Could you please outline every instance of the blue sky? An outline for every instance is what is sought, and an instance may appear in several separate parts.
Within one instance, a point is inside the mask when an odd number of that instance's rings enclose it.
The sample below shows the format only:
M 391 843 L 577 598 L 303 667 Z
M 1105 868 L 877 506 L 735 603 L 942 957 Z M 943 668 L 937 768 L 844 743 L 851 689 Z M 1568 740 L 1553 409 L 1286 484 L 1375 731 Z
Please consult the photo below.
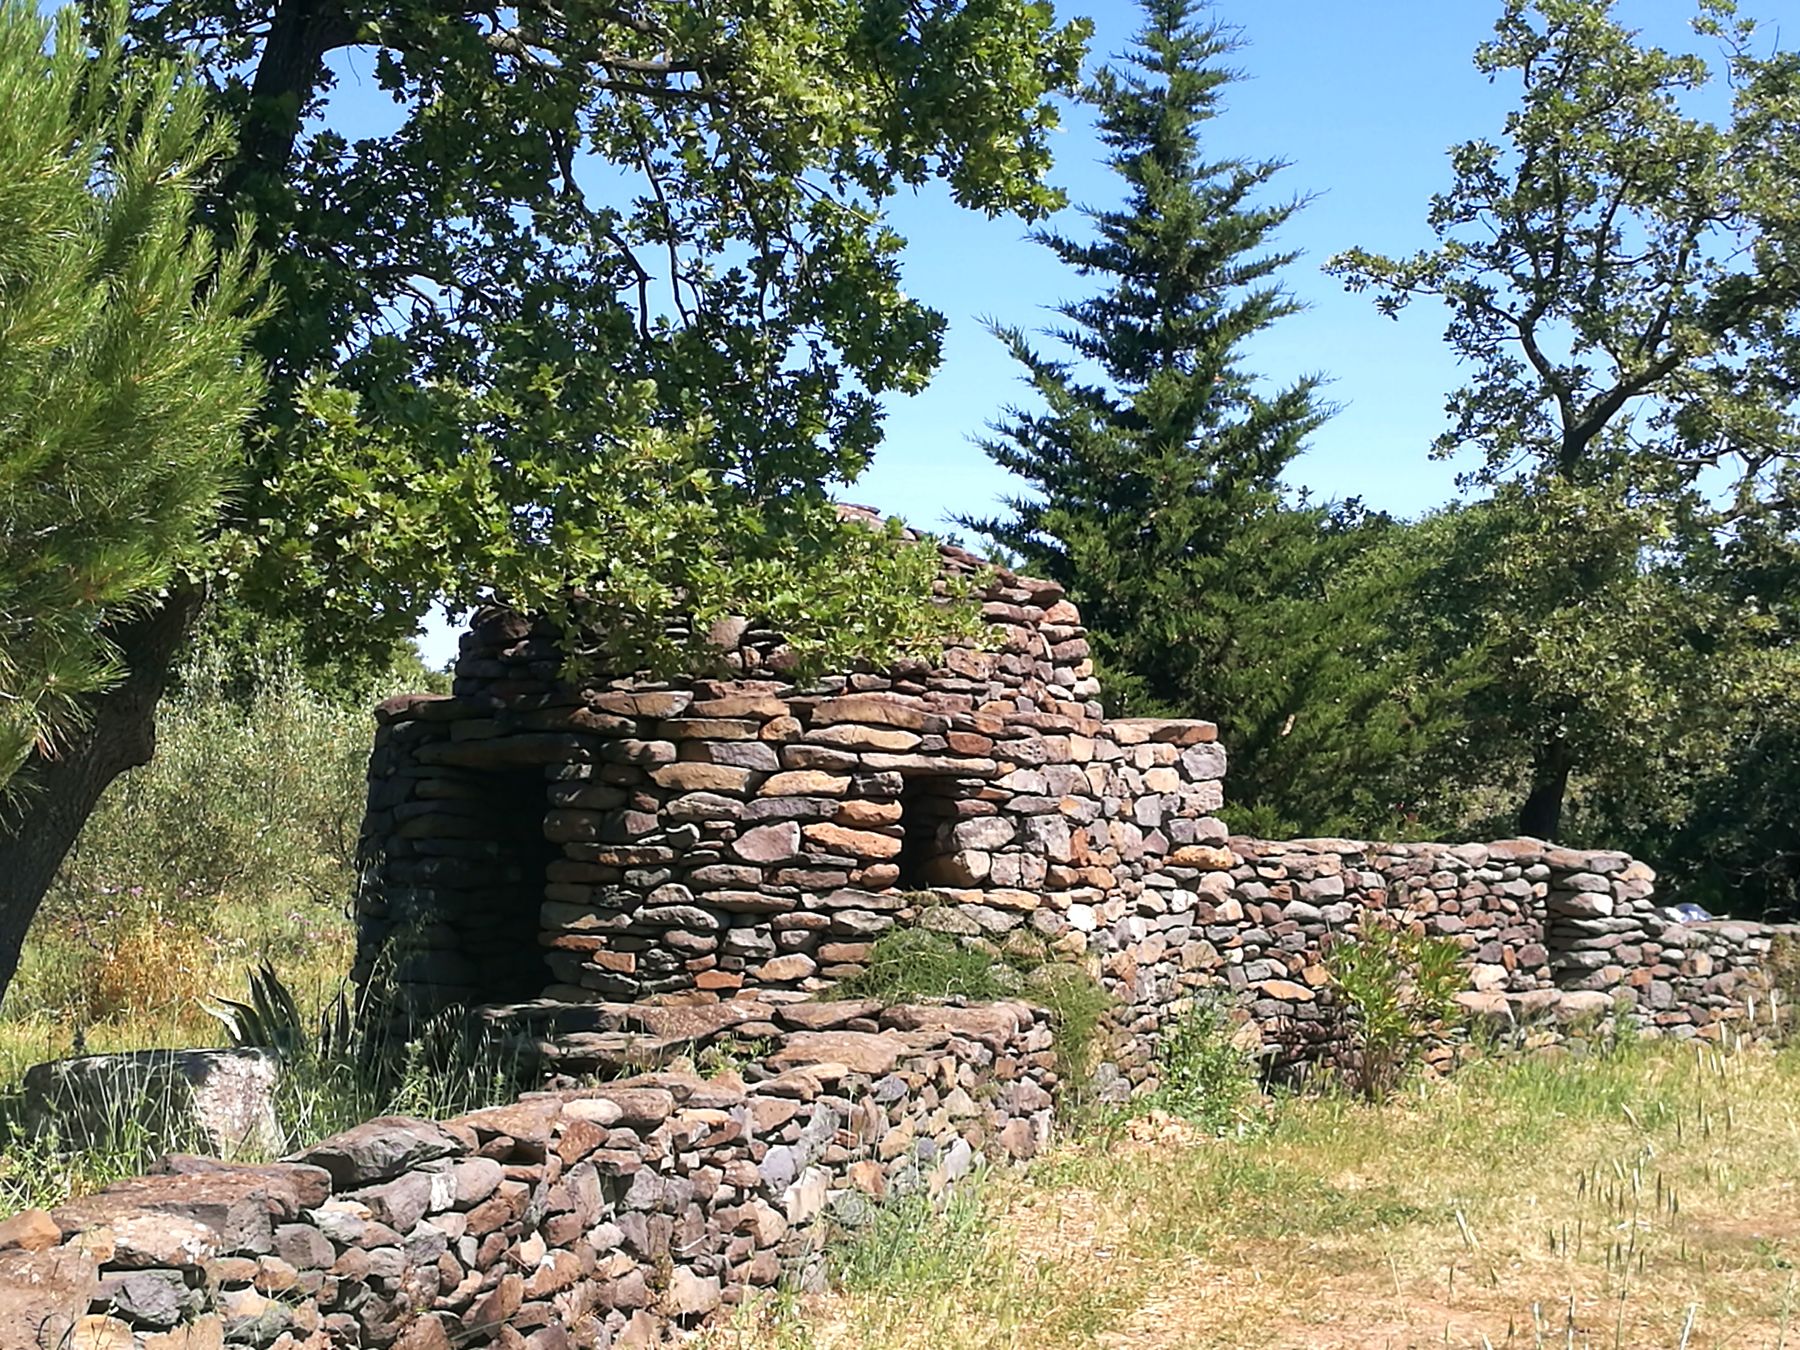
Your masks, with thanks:
M 1372 507 L 1412 516 L 1454 497 L 1457 466 L 1428 458 L 1429 441 L 1442 429 L 1444 396 L 1460 375 L 1442 340 L 1443 310 L 1419 305 L 1395 321 L 1379 315 L 1367 297 L 1348 294 L 1320 269 L 1331 254 L 1356 244 L 1387 253 L 1408 253 L 1432 242 L 1424 221 L 1429 195 L 1448 184 L 1447 148 L 1468 138 L 1497 135 L 1517 89 L 1488 81 L 1472 67 L 1471 53 L 1490 33 L 1500 0 L 1381 0 L 1369 6 L 1335 0 L 1216 0 L 1218 17 L 1241 28 L 1248 44 L 1235 61 L 1246 77 L 1227 91 L 1227 109 L 1209 128 L 1209 153 L 1290 161 L 1277 183 L 1279 193 L 1316 198 L 1291 222 L 1281 243 L 1302 252 L 1285 281 L 1311 308 L 1262 336 L 1248 366 L 1278 384 L 1315 371 L 1331 380 L 1326 395 L 1342 409 L 1315 437 L 1288 477 L 1325 500 L 1359 495 Z M 1046 325 L 1055 302 L 1084 294 L 1087 284 L 1024 235 L 1017 220 L 990 220 L 958 209 L 937 189 L 894 201 L 892 221 L 909 242 L 904 267 L 907 291 L 946 315 L 944 366 L 925 393 L 889 401 L 886 442 L 868 473 L 842 494 L 929 528 L 945 528 L 954 514 L 985 514 L 1017 485 L 970 442 L 1007 402 L 1023 396 L 1016 369 L 982 325 L 989 318 L 1030 329 Z M 1076 203 L 1109 204 L 1117 194 L 1085 108 L 1065 107 L 1052 178 Z M 1135 6 L 1122 0 L 1079 0 L 1058 10 L 1091 15 L 1096 25 L 1091 60 L 1122 52 L 1139 20 Z M 1664 45 L 1688 47 L 1690 6 L 1678 0 L 1621 0 L 1619 14 Z M 337 110 L 353 136 L 381 129 L 380 97 L 352 60 Z M 447 629 L 436 621 L 422 645 L 435 662 L 454 650 Z
M 1241 29 L 1248 44 L 1235 61 L 1247 78 L 1227 89 L 1227 109 L 1207 130 L 1212 154 L 1287 160 L 1291 165 L 1276 181 L 1283 195 L 1315 195 L 1281 240 L 1302 253 L 1285 282 L 1311 309 L 1271 330 L 1253 347 L 1248 367 L 1279 383 L 1313 371 L 1329 377 L 1327 396 L 1343 410 L 1319 431 L 1288 477 L 1326 499 L 1360 496 L 1372 506 L 1411 516 L 1455 496 L 1457 464 L 1431 461 L 1427 446 L 1444 425 L 1443 396 L 1460 382 L 1456 363 L 1442 342 L 1443 308 L 1416 305 L 1396 321 L 1380 316 L 1367 296 L 1350 295 L 1320 269 L 1330 255 L 1356 244 L 1394 255 L 1431 245 L 1425 217 L 1429 196 L 1448 185 L 1447 148 L 1468 138 L 1497 137 L 1517 89 L 1490 83 L 1472 67 L 1472 50 L 1491 33 L 1499 0 L 1382 0 L 1372 5 L 1348 5 L 1339 0 L 1218 0 L 1214 12 Z M 926 393 L 891 402 L 886 444 L 870 472 L 847 494 L 930 527 L 957 513 L 985 511 L 1014 484 L 968 442 L 1006 401 L 1024 396 L 1014 366 L 981 326 L 984 316 L 1031 329 L 1048 323 L 1047 307 L 1087 287 L 1043 248 L 1022 241 L 1018 223 L 970 217 L 929 193 L 899 202 L 893 216 L 910 243 L 906 271 L 908 291 L 943 312 L 949 321 L 944 367 Z M 1117 194 L 1084 108 L 1066 110 L 1054 178 L 1075 203 L 1109 204 Z M 1694 41 L 1681 0 L 1623 0 L 1619 13 L 1662 45 L 1686 47 Z M 1068 7 L 1096 19 L 1093 57 L 1123 51 L 1138 20 L 1133 5 L 1117 0 Z

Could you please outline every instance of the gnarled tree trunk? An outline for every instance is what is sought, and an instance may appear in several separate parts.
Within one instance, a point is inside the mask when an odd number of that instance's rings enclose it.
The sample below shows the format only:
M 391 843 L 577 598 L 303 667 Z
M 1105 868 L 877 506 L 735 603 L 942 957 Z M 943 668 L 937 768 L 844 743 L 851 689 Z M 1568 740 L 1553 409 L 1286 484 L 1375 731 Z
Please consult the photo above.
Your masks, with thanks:
M 91 702 L 86 730 L 59 747 L 55 757 L 35 757 L 20 774 L 26 781 L 21 801 L 0 818 L 0 998 L 16 972 L 27 931 L 61 865 L 106 788 L 124 771 L 148 762 L 154 749 L 156 709 L 204 600 L 202 586 L 181 586 L 151 613 L 111 632 L 127 667 L 123 681 Z
M 1522 835 L 1552 841 L 1557 839 L 1569 777 L 1573 764 L 1573 755 L 1567 740 L 1554 738 L 1543 743 L 1534 761 L 1532 786 L 1520 810 L 1517 827 Z

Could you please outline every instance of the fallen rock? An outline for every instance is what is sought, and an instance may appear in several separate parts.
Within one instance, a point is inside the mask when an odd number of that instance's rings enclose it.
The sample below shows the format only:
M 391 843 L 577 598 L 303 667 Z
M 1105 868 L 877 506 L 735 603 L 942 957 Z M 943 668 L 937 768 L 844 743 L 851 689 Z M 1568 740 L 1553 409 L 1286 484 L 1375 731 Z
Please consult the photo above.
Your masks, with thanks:
M 272 1051 L 260 1049 L 157 1049 L 118 1054 L 80 1056 L 31 1066 L 23 1077 L 22 1119 L 28 1132 L 78 1146 L 103 1145 L 114 1137 L 123 1121 L 175 1147 L 197 1148 L 225 1158 L 280 1150 L 283 1140 L 272 1100 L 280 1062 Z
M 66 1234 L 103 1226 L 111 1228 L 120 1246 L 119 1264 L 131 1259 L 126 1254 L 134 1242 L 143 1242 L 146 1253 L 173 1242 L 177 1247 L 194 1239 L 191 1231 L 178 1225 L 156 1228 L 155 1216 L 185 1220 L 209 1230 L 218 1253 L 267 1253 L 271 1248 L 273 1222 L 297 1218 L 302 1206 L 290 1180 L 253 1169 L 222 1168 L 216 1172 L 139 1177 L 111 1184 L 95 1195 L 78 1199 L 56 1209 L 51 1215 Z
M 965 1008 L 931 1005 L 895 1005 L 882 1012 L 881 1020 L 884 1025 L 901 1031 L 946 1030 L 971 1039 L 979 1040 L 994 1049 L 999 1049 L 1017 1035 L 1021 1024 L 1021 1010 L 1005 1002 Z
M 176 1270 L 158 1269 L 119 1272 L 106 1275 L 102 1278 L 96 1298 L 108 1305 L 108 1311 L 133 1324 L 159 1329 L 172 1328 L 198 1299 L 196 1292 L 188 1289 L 180 1272 Z
M 812 1001 L 784 1004 L 774 1010 L 775 1019 L 784 1026 L 813 1031 L 821 1031 L 839 1028 L 853 1020 L 868 1017 L 880 1011 L 883 1005 L 877 1000 L 844 1000 L 823 1002 Z
M 331 1194 L 332 1182 L 330 1174 L 320 1167 L 290 1162 L 262 1164 L 228 1163 L 215 1158 L 185 1154 L 170 1154 L 162 1157 L 150 1170 L 151 1175 L 209 1175 L 228 1172 L 238 1175 L 253 1175 L 265 1177 L 292 1189 L 301 1208 L 313 1208 L 325 1202 Z
M 62 1239 L 62 1231 L 46 1211 L 39 1209 L 27 1209 L 0 1223 L 0 1251 L 16 1249 L 35 1251 L 58 1245 Z
M 90 1314 L 80 1319 L 64 1341 L 56 1343 L 56 1350 L 135 1350 L 137 1342 L 132 1327 L 124 1321 L 102 1314 Z
M 388 1116 L 368 1121 L 326 1139 L 295 1156 L 293 1160 L 325 1169 L 337 1189 L 349 1189 L 389 1179 L 421 1162 L 460 1155 L 468 1151 L 461 1139 L 437 1123 L 408 1117 Z
M 699 1277 L 686 1266 L 677 1266 L 672 1273 L 663 1302 L 665 1311 L 673 1317 L 682 1318 L 696 1317 L 712 1311 L 720 1305 L 722 1297 L 720 1282 L 716 1276 Z

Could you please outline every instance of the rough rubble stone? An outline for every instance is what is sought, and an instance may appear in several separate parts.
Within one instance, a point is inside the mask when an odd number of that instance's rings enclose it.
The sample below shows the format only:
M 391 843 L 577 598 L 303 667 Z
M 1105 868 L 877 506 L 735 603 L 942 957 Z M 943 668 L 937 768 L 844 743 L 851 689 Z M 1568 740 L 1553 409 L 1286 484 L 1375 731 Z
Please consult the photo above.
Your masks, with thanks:
M 456 1156 L 466 1151 L 463 1142 L 437 1123 L 399 1116 L 385 1116 L 353 1127 L 302 1151 L 295 1160 L 324 1169 L 337 1189 L 348 1189 L 392 1178 L 418 1163 L 432 1159 Z
M 84 1317 L 99 1286 L 96 1264 L 92 1259 L 65 1247 L 33 1251 L 16 1250 L 0 1252 L 0 1346 L 28 1349 L 39 1346 L 59 1346 L 69 1344 L 76 1324 Z
M 23 1074 L 22 1115 L 27 1131 L 38 1134 L 54 1131 L 62 1142 L 84 1145 L 105 1145 L 123 1117 L 161 1139 L 188 1140 L 221 1157 L 272 1151 L 280 1145 L 281 1133 L 272 1102 L 280 1062 L 272 1051 L 257 1049 L 180 1049 L 83 1056 L 34 1065 Z

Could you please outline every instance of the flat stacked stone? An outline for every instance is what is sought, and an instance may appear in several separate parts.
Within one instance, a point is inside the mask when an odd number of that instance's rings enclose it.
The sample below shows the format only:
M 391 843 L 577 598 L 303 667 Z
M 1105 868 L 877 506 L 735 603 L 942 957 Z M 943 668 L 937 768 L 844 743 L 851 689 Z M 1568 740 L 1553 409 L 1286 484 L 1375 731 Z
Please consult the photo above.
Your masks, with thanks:
M 225 1345 L 281 1350 L 483 1347 L 530 1350 L 653 1344 L 784 1280 L 815 1287 L 827 1232 L 862 1225 L 888 1196 L 943 1192 L 978 1168 L 1033 1157 L 1049 1136 L 1054 1055 L 1043 1014 L 1020 1003 L 967 1008 L 842 1003 L 759 1006 L 771 1048 L 736 1074 L 657 1073 L 550 1091 L 439 1123 L 393 1116 L 360 1124 L 272 1167 L 238 1167 L 196 1158 L 171 1158 L 163 1175 L 131 1179 L 47 1214 L 35 1210 L 0 1224 L 0 1343 L 102 1345 L 112 1350 L 178 1350 Z M 691 1023 L 699 1047 L 743 1024 L 714 1014 L 711 1032 Z
M 1652 869 L 1620 853 L 1567 850 L 1529 839 L 1480 844 L 1383 844 L 1341 839 L 1269 841 L 1235 837 L 1177 851 L 1135 894 L 1115 893 L 1092 915 L 1075 916 L 1094 932 L 1105 985 L 1116 1001 L 1116 1039 L 1107 1069 L 1113 1096 L 1153 1086 L 1156 1040 L 1172 1013 L 1197 998 L 1221 1001 L 1244 1024 L 1247 1040 L 1277 1072 L 1335 1058 L 1346 1030 L 1333 1004 L 1324 959 L 1333 942 L 1354 941 L 1366 922 L 1391 923 L 1450 940 L 1463 951 L 1469 974 L 1468 1010 L 1510 1025 L 1544 1021 L 1551 1029 L 1623 1016 L 1648 1034 L 1717 1037 L 1727 1025 L 1744 1024 L 1767 982 L 1760 968 L 1776 930 L 1748 924 L 1680 925 L 1664 917 L 1655 897 Z

